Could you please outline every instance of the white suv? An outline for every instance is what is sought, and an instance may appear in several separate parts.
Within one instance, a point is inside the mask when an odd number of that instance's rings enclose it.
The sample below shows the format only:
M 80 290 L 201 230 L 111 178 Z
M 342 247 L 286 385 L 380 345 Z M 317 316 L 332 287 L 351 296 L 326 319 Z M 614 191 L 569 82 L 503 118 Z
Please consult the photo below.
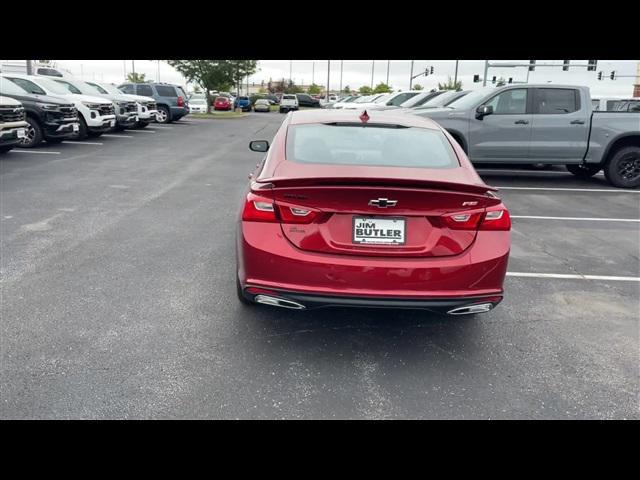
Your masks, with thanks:
M 78 111 L 79 127 L 77 138 L 84 139 L 88 136 L 97 137 L 116 126 L 115 108 L 113 103 L 100 97 L 78 94 L 72 94 L 67 87 L 57 82 L 50 77 L 33 76 L 13 74 L 4 75 L 29 93 L 37 95 L 50 95 L 64 98 L 72 102 Z
M 280 102 L 279 111 L 281 113 L 285 113 L 291 110 L 299 110 L 299 103 L 296 94 L 283 94 Z

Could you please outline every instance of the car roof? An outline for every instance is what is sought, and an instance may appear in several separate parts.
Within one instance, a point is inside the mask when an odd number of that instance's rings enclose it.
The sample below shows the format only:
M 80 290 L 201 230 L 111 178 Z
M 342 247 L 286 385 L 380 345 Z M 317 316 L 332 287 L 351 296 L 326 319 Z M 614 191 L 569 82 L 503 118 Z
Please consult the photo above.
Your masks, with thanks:
M 342 122 L 349 123 L 361 123 L 360 116 L 366 110 L 369 117 L 368 124 L 389 124 L 410 127 L 417 127 L 437 130 L 440 128 L 435 122 L 428 118 L 414 115 L 409 115 L 402 113 L 397 113 L 393 110 L 372 110 L 368 111 L 366 107 L 361 109 L 339 110 L 328 109 L 324 110 L 308 110 L 292 112 L 290 123 L 292 125 L 301 124 L 324 123 Z

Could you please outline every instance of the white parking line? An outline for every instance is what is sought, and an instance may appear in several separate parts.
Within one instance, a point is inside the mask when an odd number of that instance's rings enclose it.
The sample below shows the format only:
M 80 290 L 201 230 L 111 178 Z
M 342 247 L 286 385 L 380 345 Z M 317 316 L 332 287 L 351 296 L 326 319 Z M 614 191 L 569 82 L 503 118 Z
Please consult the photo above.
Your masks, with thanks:
M 614 276 L 589 275 L 573 274 L 564 274 L 542 273 L 514 272 L 507 272 L 506 276 L 517 277 L 548 278 L 570 279 L 591 280 L 620 281 L 640 282 L 640 277 Z
M 151 130 L 146 130 L 148 129 L 142 130 L 133 130 L 125 129 L 124 131 L 128 132 L 141 133 L 156 133 L 155 131 Z
M 579 217 L 563 217 L 541 216 L 525 216 L 511 215 L 510 218 L 523 219 L 533 219 L 552 220 L 575 221 L 597 221 L 620 222 L 639 222 L 640 224 L 640 219 L 633 219 L 611 218 L 601 218 Z
M 52 151 L 32 150 L 22 150 L 14 149 L 8 152 L 9 153 L 25 153 L 44 154 L 60 154 L 61 152 Z
M 125 135 L 108 134 L 104 134 L 101 136 L 105 137 L 120 138 L 133 138 L 133 136 Z
M 616 189 L 606 189 L 574 188 L 567 188 L 545 187 L 520 187 L 498 186 L 494 186 L 501 190 L 525 190 L 548 191 L 569 191 L 592 192 L 598 192 L 621 193 L 631 193 L 640 194 L 640 190 Z
M 153 129 L 171 129 L 174 127 L 170 126 L 156 125 L 155 126 L 154 124 Z
M 62 143 L 66 144 L 83 145 L 89 145 L 102 146 L 103 144 L 104 143 L 96 142 L 74 141 L 64 141 L 60 143 Z

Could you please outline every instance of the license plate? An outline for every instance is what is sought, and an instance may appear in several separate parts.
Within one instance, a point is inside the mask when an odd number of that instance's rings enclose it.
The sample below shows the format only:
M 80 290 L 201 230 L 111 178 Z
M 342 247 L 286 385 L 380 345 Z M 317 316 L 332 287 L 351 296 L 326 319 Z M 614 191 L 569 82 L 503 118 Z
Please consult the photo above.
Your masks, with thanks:
M 17 138 L 26 138 L 26 133 L 25 129 L 18 129 L 17 132 Z
M 110 122 L 110 126 L 113 127 L 115 126 L 116 122 L 115 120 L 111 120 Z
M 402 218 L 359 217 L 353 217 L 353 243 L 362 244 L 385 245 L 403 245 L 405 242 L 406 220 Z
M 74 122 L 72 129 L 73 127 L 73 132 L 78 132 L 79 130 L 79 125 L 75 123 Z

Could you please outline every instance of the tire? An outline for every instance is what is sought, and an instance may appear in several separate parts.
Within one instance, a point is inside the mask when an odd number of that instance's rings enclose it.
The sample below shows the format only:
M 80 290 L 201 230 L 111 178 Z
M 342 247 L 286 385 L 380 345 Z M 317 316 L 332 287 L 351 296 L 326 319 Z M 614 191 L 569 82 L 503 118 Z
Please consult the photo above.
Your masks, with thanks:
M 97 138 L 101 136 L 104 132 L 96 132 L 88 131 L 87 133 L 88 137 L 95 138 Z
M 565 165 L 566 169 L 571 173 L 577 177 L 585 179 L 593 177 L 597 173 L 602 169 L 601 166 L 584 166 L 580 164 L 568 164 L 570 165 Z
M 13 149 L 13 145 L 8 145 L 10 146 L 0 146 L 0 154 L 8 152 Z
M 87 138 L 88 134 L 88 130 L 87 125 L 82 115 L 78 115 L 79 121 L 79 130 L 78 132 L 74 138 L 77 140 L 84 140 Z
M 604 168 L 605 176 L 608 182 L 614 186 L 621 188 L 634 188 L 640 186 L 640 146 L 628 146 L 619 149 L 612 155 Z
M 156 119 L 157 123 L 163 124 L 170 123 L 171 119 L 170 118 L 170 112 L 166 107 L 162 106 L 158 106 L 157 110 Z
M 279 113 L 285 113 L 285 109 L 281 108 L 279 109 Z
M 243 304 L 248 306 L 252 306 L 256 304 L 255 303 L 245 297 L 242 290 L 240 283 L 238 279 L 236 279 L 236 288 L 238 300 Z
M 26 120 L 29 125 L 26 129 L 26 137 L 23 142 L 18 145 L 22 148 L 32 148 L 37 146 L 41 143 L 43 139 L 43 135 L 42 130 L 38 122 L 32 117 L 27 117 Z

